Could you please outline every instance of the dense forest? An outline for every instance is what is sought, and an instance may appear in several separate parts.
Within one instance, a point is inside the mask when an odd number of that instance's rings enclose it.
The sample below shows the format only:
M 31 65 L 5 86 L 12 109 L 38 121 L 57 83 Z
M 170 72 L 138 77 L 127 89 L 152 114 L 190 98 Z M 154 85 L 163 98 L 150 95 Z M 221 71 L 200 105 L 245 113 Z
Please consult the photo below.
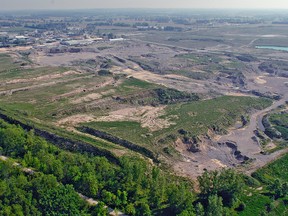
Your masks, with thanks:
M 163 171 L 145 160 L 137 157 L 127 156 L 122 156 L 119 164 L 115 164 L 102 157 L 66 151 L 58 148 L 37 136 L 32 131 L 26 131 L 19 126 L 10 124 L 0 119 L 0 154 L 7 157 L 0 160 L 0 215 L 108 215 L 106 205 L 112 208 L 117 209 L 129 215 L 174 215 L 189 216 L 197 215 L 201 216 L 234 215 L 249 215 L 250 210 L 256 207 L 247 202 L 250 196 L 248 190 L 262 186 L 263 190 L 252 195 L 265 197 L 265 201 L 256 215 L 275 215 L 278 205 L 286 211 L 288 187 L 286 178 L 270 178 L 263 181 L 264 170 L 254 174 L 254 178 L 240 174 L 230 169 L 219 171 L 206 172 L 198 178 L 196 184 L 187 179 L 178 177 Z M 79 196 L 79 192 L 100 202 L 95 206 L 91 206 Z

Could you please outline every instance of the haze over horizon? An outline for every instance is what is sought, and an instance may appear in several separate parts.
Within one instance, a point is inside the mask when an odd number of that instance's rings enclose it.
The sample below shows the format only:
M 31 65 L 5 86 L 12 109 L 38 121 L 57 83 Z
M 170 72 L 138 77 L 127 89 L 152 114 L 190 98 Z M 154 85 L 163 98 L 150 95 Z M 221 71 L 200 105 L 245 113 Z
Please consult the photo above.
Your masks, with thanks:
M 36 0 L 9 0 L 11 1 L 4 0 L 1 4 L 0 10 L 23 10 L 46 9 L 76 9 L 111 8 L 173 8 L 210 9 L 232 9 L 230 8 L 237 9 L 288 9 L 288 0 L 273 0 L 275 1 L 267 0 L 243 0 L 235 2 L 230 0 L 183 0 L 172 1 L 160 0 L 138 0 L 140 1 L 124 0 L 120 1 L 114 0 L 108 0 L 104 1 L 94 0 L 40 0 L 42 1 Z

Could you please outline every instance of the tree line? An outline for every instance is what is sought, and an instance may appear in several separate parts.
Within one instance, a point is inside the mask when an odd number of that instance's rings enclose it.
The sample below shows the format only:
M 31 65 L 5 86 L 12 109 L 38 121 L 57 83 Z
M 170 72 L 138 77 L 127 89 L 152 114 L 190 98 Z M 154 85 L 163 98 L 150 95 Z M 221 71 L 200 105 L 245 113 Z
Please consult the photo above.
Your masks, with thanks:
M 245 204 L 242 200 L 244 188 L 249 186 L 252 178 L 239 174 L 231 169 L 219 171 L 207 171 L 197 179 L 198 189 L 195 193 L 192 181 L 172 175 L 136 156 L 122 156 L 119 160 L 119 164 L 112 163 L 104 157 L 97 156 L 87 153 L 76 153 L 61 149 L 49 143 L 42 138 L 34 134 L 33 130 L 25 131 L 22 127 L 0 120 L 0 154 L 7 156 L 18 162 L 24 167 L 32 168 L 35 172 L 31 174 L 25 173 L 18 167 L 13 166 L 11 162 L 0 161 L 0 215 L 108 215 L 105 205 L 115 208 L 129 215 L 161 215 L 198 216 L 236 215 L 241 211 L 245 210 Z M 287 196 L 287 183 L 276 181 L 270 184 L 269 189 L 273 190 L 272 196 L 276 199 Z M 97 206 L 90 206 L 81 199 L 77 192 L 100 201 Z

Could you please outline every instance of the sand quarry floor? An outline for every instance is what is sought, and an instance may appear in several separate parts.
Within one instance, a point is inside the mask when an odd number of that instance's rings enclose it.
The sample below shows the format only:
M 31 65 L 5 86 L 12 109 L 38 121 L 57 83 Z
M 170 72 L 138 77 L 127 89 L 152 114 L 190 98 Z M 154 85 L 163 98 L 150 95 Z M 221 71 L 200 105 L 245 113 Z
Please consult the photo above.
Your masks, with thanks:
M 138 107 L 129 107 L 110 112 L 104 116 L 95 116 L 91 114 L 79 114 L 70 116 L 59 120 L 56 124 L 60 126 L 64 126 L 67 125 L 71 126 L 75 126 L 81 123 L 94 121 L 95 122 L 101 122 L 128 121 L 132 121 L 139 122 L 143 128 L 148 128 L 151 132 L 163 129 L 163 128 L 167 128 L 174 123 L 168 119 L 159 118 L 159 116 L 163 115 L 164 113 L 165 106 L 156 107 L 148 106 L 140 106 Z

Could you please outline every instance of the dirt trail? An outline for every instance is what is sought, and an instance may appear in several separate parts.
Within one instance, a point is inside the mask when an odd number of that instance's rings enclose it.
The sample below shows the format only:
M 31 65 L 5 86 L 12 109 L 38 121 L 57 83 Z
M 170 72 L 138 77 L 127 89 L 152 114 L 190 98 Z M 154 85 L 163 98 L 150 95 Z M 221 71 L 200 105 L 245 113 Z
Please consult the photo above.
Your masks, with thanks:
M 216 142 L 221 142 L 232 141 L 236 143 L 238 149 L 243 155 L 256 159 L 251 165 L 248 169 L 244 170 L 244 172 L 251 173 L 257 169 L 274 160 L 280 156 L 284 153 L 288 152 L 288 149 L 284 149 L 268 155 L 264 155 L 260 153 L 262 150 L 260 145 L 256 140 L 252 139 L 255 136 L 254 131 L 256 129 L 264 131 L 264 127 L 262 123 L 263 116 L 276 108 L 281 105 L 284 105 L 288 99 L 288 94 L 287 87 L 285 84 L 288 78 L 270 77 L 261 76 L 262 82 L 257 82 L 259 83 L 252 82 L 248 84 L 249 88 L 254 89 L 258 89 L 264 92 L 274 92 L 282 95 L 282 100 L 276 101 L 270 106 L 262 110 L 256 112 L 251 115 L 249 125 L 244 128 L 237 129 L 233 130 L 227 135 L 220 137 L 219 140 L 213 140 Z
M 262 119 L 265 114 L 276 108 L 280 105 L 284 104 L 287 99 L 288 98 L 284 98 L 280 100 L 275 102 L 269 107 L 265 109 L 258 111 L 251 115 L 250 120 L 250 122 L 248 126 L 244 128 L 238 129 L 232 131 L 227 135 L 222 136 L 217 142 L 233 141 L 237 143 L 239 151 L 248 156 L 253 157 L 261 151 L 261 149 L 257 142 L 252 139 L 254 135 L 254 131 L 258 128 L 263 130 Z
M 91 198 L 87 197 L 84 195 L 80 193 L 77 194 L 83 199 L 90 205 L 97 205 L 99 202 L 98 201 Z M 104 206 L 104 208 L 108 208 L 109 215 L 114 216 L 125 216 L 127 215 L 117 210 L 115 210 L 107 206 Z
M 37 77 L 35 77 L 27 79 L 15 79 L 4 82 L 6 85 L 9 84 L 26 83 L 28 83 L 36 81 L 45 81 L 54 79 L 58 79 L 68 75 L 81 74 L 78 72 L 70 70 L 63 73 L 50 74 Z
M 91 78 L 95 75 L 91 75 L 83 77 L 78 77 L 64 80 L 48 82 L 48 83 L 37 84 L 25 87 L 12 89 L 3 91 L 0 91 L 0 95 L 11 95 L 17 92 L 24 91 L 26 91 L 38 88 L 51 86 L 57 84 L 61 83 L 65 83 L 73 81 L 80 80 L 84 78 Z
M 21 170 L 26 173 L 30 174 L 34 174 L 36 172 L 30 168 L 28 168 L 22 167 Z M 0 160 L 5 161 L 7 161 L 9 158 L 5 156 L 1 155 L 0 156 Z M 13 166 L 17 167 L 21 167 L 21 164 L 17 163 L 18 162 L 13 162 Z

